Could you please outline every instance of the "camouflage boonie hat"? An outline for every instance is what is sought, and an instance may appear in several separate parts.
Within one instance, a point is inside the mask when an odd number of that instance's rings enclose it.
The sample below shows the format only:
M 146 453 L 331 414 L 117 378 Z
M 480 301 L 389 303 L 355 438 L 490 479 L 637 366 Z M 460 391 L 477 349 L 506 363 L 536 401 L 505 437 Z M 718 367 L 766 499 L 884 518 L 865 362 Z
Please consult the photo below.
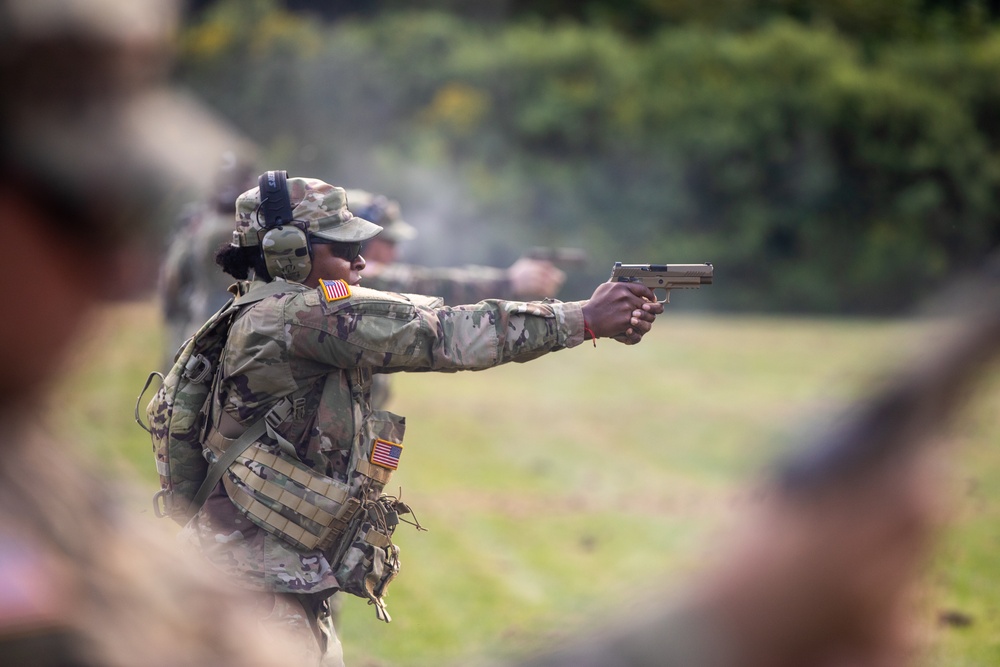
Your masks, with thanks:
M 307 233 L 331 241 L 351 243 L 365 241 L 381 233 L 384 228 L 363 218 L 356 216 L 348 209 L 346 193 L 344 189 L 313 178 L 289 177 L 287 181 L 293 217 L 292 224 Z M 260 210 L 260 192 L 257 186 L 241 194 L 236 201 L 236 228 L 233 239 L 233 245 L 240 247 L 259 245 L 259 234 L 264 228 L 265 221 Z
M 359 189 L 348 189 L 347 194 L 348 208 L 355 214 L 367 219 L 383 227 L 383 231 L 379 238 L 395 243 L 411 240 L 417 236 L 417 229 L 403 220 L 398 202 L 382 195 Z

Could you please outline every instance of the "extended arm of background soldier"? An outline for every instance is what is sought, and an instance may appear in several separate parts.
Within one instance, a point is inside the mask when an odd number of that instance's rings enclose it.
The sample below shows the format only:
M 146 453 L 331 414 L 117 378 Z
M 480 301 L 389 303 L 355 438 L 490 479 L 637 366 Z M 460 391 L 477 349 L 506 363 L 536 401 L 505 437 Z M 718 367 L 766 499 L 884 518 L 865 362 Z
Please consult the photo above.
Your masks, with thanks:
M 385 291 L 431 295 L 443 298 L 447 306 L 473 303 L 486 299 L 533 300 L 555 296 L 565 279 L 565 274 L 546 260 L 521 259 L 507 269 L 481 266 L 453 267 L 427 267 L 397 263 L 391 264 L 377 264 L 370 261 L 363 274 L 362 285 Z

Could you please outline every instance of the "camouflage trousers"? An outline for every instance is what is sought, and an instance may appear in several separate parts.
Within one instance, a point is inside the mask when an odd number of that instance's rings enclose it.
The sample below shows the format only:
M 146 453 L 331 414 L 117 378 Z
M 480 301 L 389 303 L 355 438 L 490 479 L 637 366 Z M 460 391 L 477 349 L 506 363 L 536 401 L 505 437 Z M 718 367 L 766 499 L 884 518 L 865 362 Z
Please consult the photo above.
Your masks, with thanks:
M 292 644 L 301 648 L 300 653 L 289 657 L 288 665 L 314 665 L 320 667 L 344 667 L 342 646 L 334 628 L 328 604 L 329 591 L 316 594 L 261 593 L 257 595 L 257 629 L 263 636 L 272 636 L 292 639 Z

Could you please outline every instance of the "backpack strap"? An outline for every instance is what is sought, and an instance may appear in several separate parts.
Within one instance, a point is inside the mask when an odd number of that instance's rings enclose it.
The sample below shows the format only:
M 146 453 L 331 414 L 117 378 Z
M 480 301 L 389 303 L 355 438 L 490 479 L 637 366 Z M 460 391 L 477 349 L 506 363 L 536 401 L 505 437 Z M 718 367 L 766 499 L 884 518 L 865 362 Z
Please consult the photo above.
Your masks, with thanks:
M 223 474 L 250 445 L 264 435 L 269 425 L 274 429 L 287 419 L 294 407 L 291 400 L 284 398 L 275 405 L 260 419 L 240 435 L 210 467 L 190 506 L 192 513 L 197 512 L 204 504 L 210 494 L 222 478 Z

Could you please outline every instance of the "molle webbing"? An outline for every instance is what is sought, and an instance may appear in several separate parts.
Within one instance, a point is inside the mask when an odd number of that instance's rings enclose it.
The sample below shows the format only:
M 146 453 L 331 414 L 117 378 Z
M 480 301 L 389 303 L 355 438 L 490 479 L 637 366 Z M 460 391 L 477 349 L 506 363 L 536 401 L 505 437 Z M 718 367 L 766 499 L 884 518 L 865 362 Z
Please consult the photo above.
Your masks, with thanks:
M 230 498 L 255 524 L 303 549 L 327 551 L 332 547 L 360 506 L 360 501 L 351 497 L 345 485 L 267 451 L 255 444 L 230 467 L 223 482 Z

